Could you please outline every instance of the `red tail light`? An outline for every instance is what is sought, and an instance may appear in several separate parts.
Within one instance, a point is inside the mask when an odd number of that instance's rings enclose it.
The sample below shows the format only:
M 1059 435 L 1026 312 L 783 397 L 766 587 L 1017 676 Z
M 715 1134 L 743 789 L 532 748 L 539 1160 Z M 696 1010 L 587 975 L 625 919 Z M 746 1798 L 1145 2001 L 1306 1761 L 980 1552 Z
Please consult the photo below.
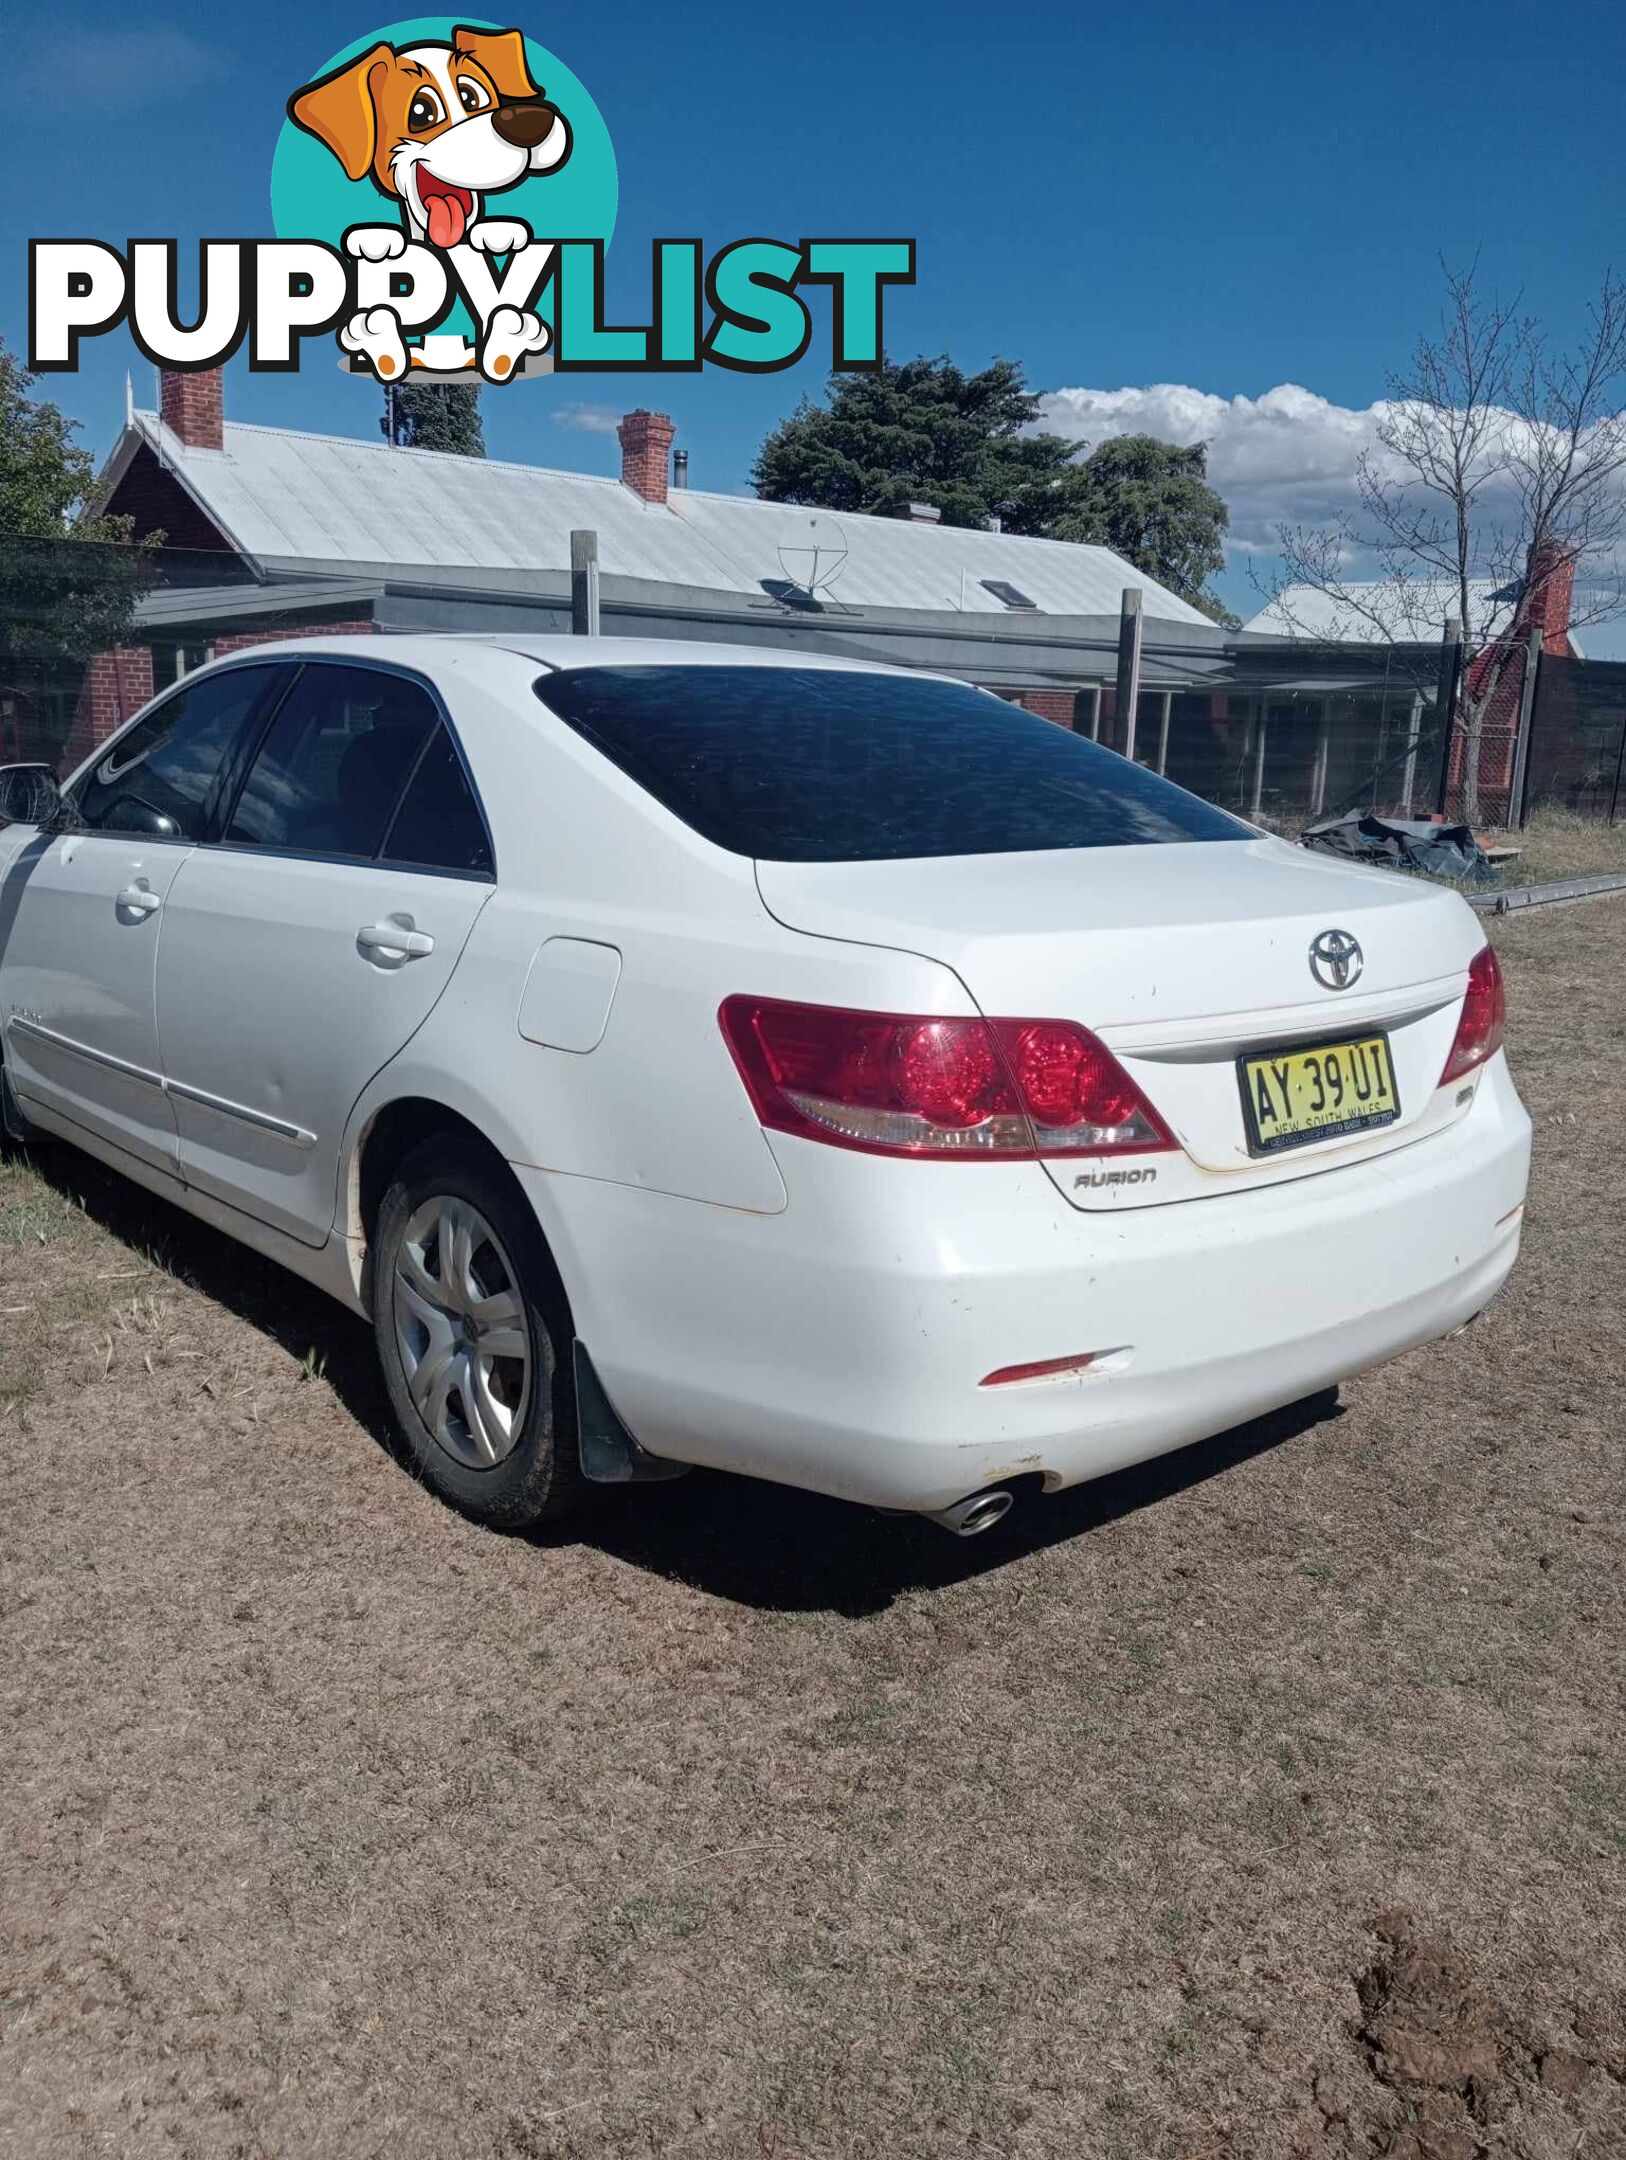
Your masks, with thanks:
M 1502 975 L 1493 948 L 1487 944 L 1476 954 L 1469 967 L 1467 990 L 1455 1037 L 1440 1080 L 1441 1087 L 1489 1061 L 1503 1042 L 1505 1014 L 1505 995 Z
M 1127 1153 L 1172 1149 L 1176 1144 L 1159 1116 L 1104 1045 L 1074 1022 L 888 1015 L 735 995 L 720 1007 L 719 1022 L 763 1126 L 838 1145 L 891 1155 L 1011 1159 L 1044 1155 Z

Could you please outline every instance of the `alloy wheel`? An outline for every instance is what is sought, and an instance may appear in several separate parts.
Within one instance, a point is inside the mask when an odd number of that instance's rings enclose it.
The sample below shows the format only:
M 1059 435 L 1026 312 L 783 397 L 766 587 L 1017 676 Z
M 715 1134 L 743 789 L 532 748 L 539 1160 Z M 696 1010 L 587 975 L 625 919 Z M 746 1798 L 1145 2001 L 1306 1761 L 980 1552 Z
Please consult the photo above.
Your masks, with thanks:
M 436 1195 L 421 1204 L 408 1221 L 396 1255 L 392 1303 L 395 1333 L 411 1398 L 425 1426 L 445 1453 L 468 1468 L 489 1469 L 502 1462 L 517 1445 L 529 1400 L 533 1352 L 529 1325 L 515 1267 L 491 1226 L 475 1206 L 454 1195 Z

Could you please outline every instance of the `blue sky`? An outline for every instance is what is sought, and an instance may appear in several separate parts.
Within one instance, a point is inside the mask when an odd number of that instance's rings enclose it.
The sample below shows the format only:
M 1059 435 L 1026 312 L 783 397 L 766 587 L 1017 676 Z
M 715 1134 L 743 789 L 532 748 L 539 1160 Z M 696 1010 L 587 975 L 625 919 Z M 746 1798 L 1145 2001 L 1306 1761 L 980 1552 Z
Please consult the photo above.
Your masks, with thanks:
M 1626 36 L 1618 6 L 1415 5 L 1092 8 L 850 5 L 786 8 L 713 0 L 684 35 L 680 11 L 639 0 L 596 0 L 593 7 L 515 17 L 592 89 L 618 149 L 622 200 L 610 289 L 634 320 L 647 295 L 649 235 L 697 233 L 711 246 L 748 234 L 911 234 L 919 239 L 919 284 L 889 297 L 888 346 L 895 355 L 946 350 L 973 366 L 1000 352 L 1023 360 L 1035 388 L 1102 393 L 1176 384 L 1216 401 L 1222 430 L 1278 385 L 1303 385 L 1334 414 L 1368 407 L 1437 305 L 1439 255 L 1481 255 L 1485 273 L 1564 334 L 1611 259 L 1624 265 L 1619 103 Z M 176 3 L 139 18 L 94 8 L 27 12 L 19 25 L 23 96 L 11 104 L 10 198 L 0 250 L 0 335 L 24 343 L 24 239 L 29 235 L 245 235 L 269 232 L 268 173 L 285 97 L 337 48 L 390 17 L 289 0 L 272 12 Z M 823 374 L 813 362 L 784 375 L 546 379 L 485 398 L 493 454 L 608 472 L 616 444 L 594 421 L 641 401 L 672 410 L 698 486 L 742 487 L 758 440 Z M 361 434 L 375 426 L 374 393 L 340 375 L 325 345 L 290 379 L 229 372 L 228 411 L 235 417 Z M 121 333 L 85 345 L 83 371 L 53 386 L 98 452 L 117 432 L 127 365 L 151 404 L 150 374 Z M 1254 530 L 1270 519 L 1272 498 L 1239 447 L 1231 461 Z M 1245 613 L 1250 592 L 1241 566 L 1226 585 Z

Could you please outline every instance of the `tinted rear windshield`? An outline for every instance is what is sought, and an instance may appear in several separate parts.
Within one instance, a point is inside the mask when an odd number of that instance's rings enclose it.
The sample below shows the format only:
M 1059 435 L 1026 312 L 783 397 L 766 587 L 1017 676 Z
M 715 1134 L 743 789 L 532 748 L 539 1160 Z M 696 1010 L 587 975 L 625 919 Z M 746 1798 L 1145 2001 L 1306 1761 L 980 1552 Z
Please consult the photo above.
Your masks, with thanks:
M 690 827 L 733 853 L 779 861 L 859 861 L 1249 838 L 1250 827 L 1123 758 L 981 690 L 931 680 L 795 667 L 633 665 L 566 670 L 543 677 L 535 688 L 546 705 Z

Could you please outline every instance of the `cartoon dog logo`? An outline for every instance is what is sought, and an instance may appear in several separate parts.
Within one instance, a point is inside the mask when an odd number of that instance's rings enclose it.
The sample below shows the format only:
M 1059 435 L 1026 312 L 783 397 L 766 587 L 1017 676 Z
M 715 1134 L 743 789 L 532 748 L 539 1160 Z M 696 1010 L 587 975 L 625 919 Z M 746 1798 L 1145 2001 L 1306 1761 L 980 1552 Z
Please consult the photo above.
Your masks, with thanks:
M 400 50 L 384 42 L 300 90 L 287 101 L 288 117 L 332 151 L 352 181 L 370 177 L 379 193 L 399 203 L 402 226 L 357 226 L 345 235 L 345 246 L 356 258 L 381 263 L 403 254 L 409 239 L 446 251 L 465 245 L 490 256 L 505 255 L 532 239 L 524 220 L 484 215 L 484 199 L 539 173 L 558 171 L 571 152 L 569 123 L 531 79 L 521 32 L 457 27 L 449 42 L 424 42 Z M 380 377 L 395 377 L 424 359 L 406 351 L 399 320 L 387 306 L 359 312 L 339 333 L 345 349 L 365 354 Z M 500 306 L 483 327 L 478 359 L 481 372 L 501 381 L 526 350 L 542 350 L 549 334 L 534 314 Z

